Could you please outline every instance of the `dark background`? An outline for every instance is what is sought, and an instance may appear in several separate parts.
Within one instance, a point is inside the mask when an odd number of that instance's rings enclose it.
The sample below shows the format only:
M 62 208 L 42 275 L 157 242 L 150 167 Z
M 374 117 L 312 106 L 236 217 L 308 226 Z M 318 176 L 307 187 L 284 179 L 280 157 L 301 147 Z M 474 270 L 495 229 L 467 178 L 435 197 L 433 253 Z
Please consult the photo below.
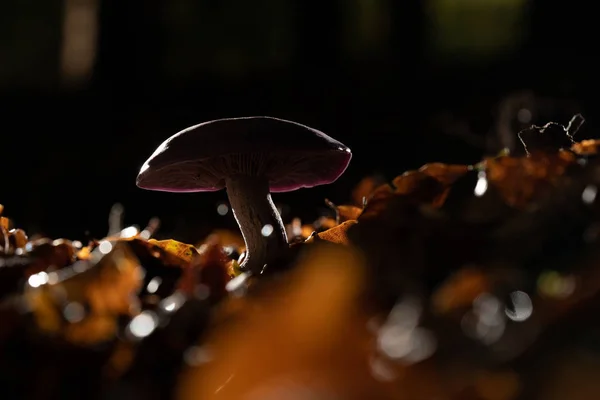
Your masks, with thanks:
M 165 138 L 190 125 L 223 117 L 266 115 L 295 120 L 324 131 L 352 148 L 355 157 L 345 175 L 332 185 L 273 196 L 276 202 L 286 204 L 284 220 L 296 215 L 311 220 L 324 211 L 323 198 L 345 203 L 353 186 L 365 175 L 379 174 L 388 179 L 430 161 L 471 163 L 514 143 L 515 132 L 527 123 L 566 122 L 577 111 L 588 119 L 578 137 L 592 136 L 597 124 L 597 46 L 594 35 L 598 24 L 591 3 L 514 0 L 431 0 L 427 1 L 371 0 L 43 0 L 2 0 L 0 7 L 0 146 L 3 170 L 0 185 L 0 201 L 18 226 L 32 233 L 76 239 L 106 235 L 109 210 L 116 201 L 125 205 L 125 223 L 143 225 L 154 215 L 162 218 L 162 234 L 187 241 L 198 240 L 213 227 L 234 226 L 232 215 L 218 216 L 215 205 L 226 199 L 225 193 L 173 194 L 144 191 L 135 187 L 135 177 L 142 163 Z

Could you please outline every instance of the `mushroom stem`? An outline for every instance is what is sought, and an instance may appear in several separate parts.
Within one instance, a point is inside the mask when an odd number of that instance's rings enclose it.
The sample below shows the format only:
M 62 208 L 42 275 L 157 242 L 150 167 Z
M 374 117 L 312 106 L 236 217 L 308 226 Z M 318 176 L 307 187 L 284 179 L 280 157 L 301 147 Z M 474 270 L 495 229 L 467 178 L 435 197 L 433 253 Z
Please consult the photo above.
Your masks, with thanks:
M 254 274 L 259 274 L 267 263 L 271 261 L 282 251 L 288 248 L 288 243 L 285 228 L 279 213 L 272 200 L 270 192 L 268 179 L 264 176 L 260 177 L 243 175 L 237 175 L 226 179 L 226 188 L 230 204 L 246 245 L 246 257 L 240 266 L 243 270 L 250 271 Z

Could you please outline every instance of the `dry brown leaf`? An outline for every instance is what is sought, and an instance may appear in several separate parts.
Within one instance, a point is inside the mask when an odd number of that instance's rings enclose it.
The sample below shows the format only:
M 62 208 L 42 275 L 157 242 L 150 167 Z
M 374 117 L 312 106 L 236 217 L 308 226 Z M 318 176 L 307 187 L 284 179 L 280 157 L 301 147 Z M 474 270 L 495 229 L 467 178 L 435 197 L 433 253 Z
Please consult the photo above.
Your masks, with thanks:
M 598 154 L 598 150 L 600 147 L 600 140 L 594 139 L 596 140 L 584 140 L 580 142 L 574 143 L 571 148 L 572 151 L 578 155 L 585 156 L 594 155 Z
M 310 237 L 315 230 L 315 227 L 311 224 L 304 224 L 303 226 L 302 224 L 301 232 L 303 238 L 306 239 Z
M 341 205 L 337 207 L 339 218 L 339 223 L 341 223 L 352 220 L 357 220 L 361 214 L 364 208 L 350 205 Z
M 536 196 L 544 195 L 564 173 L 567 167 L 573 163 L 573 159 L 564 152 L 556 155 L 550 155 L 542 153 L 534 153 L 527 157 L 499 157 L 486 159 L 482 164 L 485 169 L 489 182 L 497 188 L 507 204 L 517 207 L 524 207 Z
M 92 344 L 111 339 L 116 332 L 118 316 L 133 315 L 139 306 L 134 300 L 143 282 L 142 270 L 135 256 L 125 242 L 117 242 L 109 254 L 105 255 L 95 266 L 80 272 L 74 270 L 66 274 L 67 269 L 58 272 L 67 278 L 53 278 L 48 283 L 35 288 L 29 287 L 24 296 L 32 310 L 38 328 L 45 333 L 62 336 L 66 339 L 82 345 Z M 63 308 L 69 305 L 81 310 L 81 319 L 70 322 L 63 315 Z
M 367 219 L 378 216 L 386 209 L 387 203 L 394 195 L 394 189 L 388 184 L 384 184 L 377 188 L 369 199 L 365 208 L 361 214 L 359 220 Z
M 352 201 L 354 205 L 361 207 L 363 206 L 363 199 L 367 199 L 371 197 L 372 193 L 383 183 L 381 179 L 376 177 L 365 177 L 356 185 L 352 192 Z
M 317 220 L 315 224 L 317 228 L 322 230 L 326 229 L 330 229 L 334 227 L 338 224 L 335 218 L 326 217 L 322 217 Z
M 441 183 L 445 185 L 450 185 L 458 179 L 469 171 L 469 166 L 465 165 L 458 165 L 438 163 L 430 163 L 421 167 L 418 171 L 422 173 L 435 179 Z
M 9 230 L 11 244 L 16 249 L 25 247 L 28 241 L 28 238 L 25 232 L 21 229 L 14 229 L 10 231 Z
M 208 242 L 203 245 L 199 254 L 198 262 L 185 269 L 182 277 L 180 281 L 179 288 L 188 293 L 192 294 L 198 283 L 205 285 L 210 289 L 210 296 L 214 299 L 219 299 L 225 296 L 226 292 L 225 286 L 230 279 L 229 268 L 232 263 L 230 259 L 225 253 L 219 242 L 215 240 L 214 242 Z
M 346 221 L 341 224 L 322 232 L 318 233 L 317 236 L 319 239 L 339 244 L 349 244 L 349 241 L 347 237 L 347 232 L 349 228 L 358 222 L 354 220 L 349 220 L 351 221 Z
M 233 246 L 241 252 L 245 249 L 245 243 L 243 238 L 240 233 L 225 229 L 216 229 L 211 232 L 200 244 L 198 247 L 203 244 L 209 242 L 215 242 L 219 243 L 222 247 Z
M 339 224 L 349 220 L 357 220 L 361 214 L 365 206 L 358 207 L 353 205 L 337 205 L 330 201 L 331 200 L 326 199 L 325 202 L 335 213 L 335 220 L 336 224 Z
M 241 320 L 216 329 L 207 339 L 206 345 L 214 354 L 227 355 L 215 358 L 213 362 L 192 368 L 185 373 L 179 386 L 179 399 L 240 399 L 255 395 L 262 399 L 272 394 L 277 398 L 292 398 L 294 393 L 281 391 L 289 382 L 297 389 L 329 393 L 343 399 L 390 398 L 385 391 L 391 387 L 378 382 L 370 375 L 368 363 L 369 335 L 365 316 L 357 306 L 362 288 L 364 268 L 360 263 L 361 257 L 348 247 L 317 246 L 283 283 L 258 297 L 246 298 L 246 309 Z
M 198 256 L 198 252 L 194 246 L 173 240 L 161 240 L 149 239 L 148 243 L 159 247 L 181 259 L 189 263 L 193 260 L 194 257 Z

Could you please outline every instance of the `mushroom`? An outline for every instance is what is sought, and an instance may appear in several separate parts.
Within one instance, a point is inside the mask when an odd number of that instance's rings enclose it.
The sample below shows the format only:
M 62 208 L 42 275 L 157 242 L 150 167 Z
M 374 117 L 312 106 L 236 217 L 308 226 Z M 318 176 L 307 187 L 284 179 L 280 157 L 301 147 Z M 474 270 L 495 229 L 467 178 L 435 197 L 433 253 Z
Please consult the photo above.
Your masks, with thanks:
M 211 192 L 226 188 L 230 204 L 246 245 L 246 255 L 241 265 L 243 270 L 256 274 L 261 272 L 265 265 L 278 256 L 289 247 L 285 229 L 278 211 L 271 198 L 271 192 L 287 192 L 332 183 L 346 170 L 352 156 L 350 149 L 338 141 L 315 129 L 290 121 L 269 117 L 258 116 L 215 120 L 190 127 L 174 135 L 162 143 L 143 165 L 137 178 L 137 186 L 148 190 L 172 192 Z

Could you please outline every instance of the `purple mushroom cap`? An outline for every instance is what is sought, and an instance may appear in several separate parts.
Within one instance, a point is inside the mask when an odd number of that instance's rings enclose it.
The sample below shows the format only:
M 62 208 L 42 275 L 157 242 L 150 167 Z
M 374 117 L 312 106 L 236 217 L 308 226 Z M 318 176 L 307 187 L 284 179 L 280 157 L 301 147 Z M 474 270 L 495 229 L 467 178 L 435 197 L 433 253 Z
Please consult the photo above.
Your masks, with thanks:
M 352 157 L 350 149 L 340 142 L 317 130 L 291 121 L 261 116 L 223 119 L 202 123 L 183 130 L 164 141 L 143 165 L 137 177 L 137 186 L 144 189 L 172 192 L 208 192 L 222 190 L 225 186 L 225 178 L 235 175 L 267 176 L 271 192 L 286 192 L 334 182 L 346 169 Z

